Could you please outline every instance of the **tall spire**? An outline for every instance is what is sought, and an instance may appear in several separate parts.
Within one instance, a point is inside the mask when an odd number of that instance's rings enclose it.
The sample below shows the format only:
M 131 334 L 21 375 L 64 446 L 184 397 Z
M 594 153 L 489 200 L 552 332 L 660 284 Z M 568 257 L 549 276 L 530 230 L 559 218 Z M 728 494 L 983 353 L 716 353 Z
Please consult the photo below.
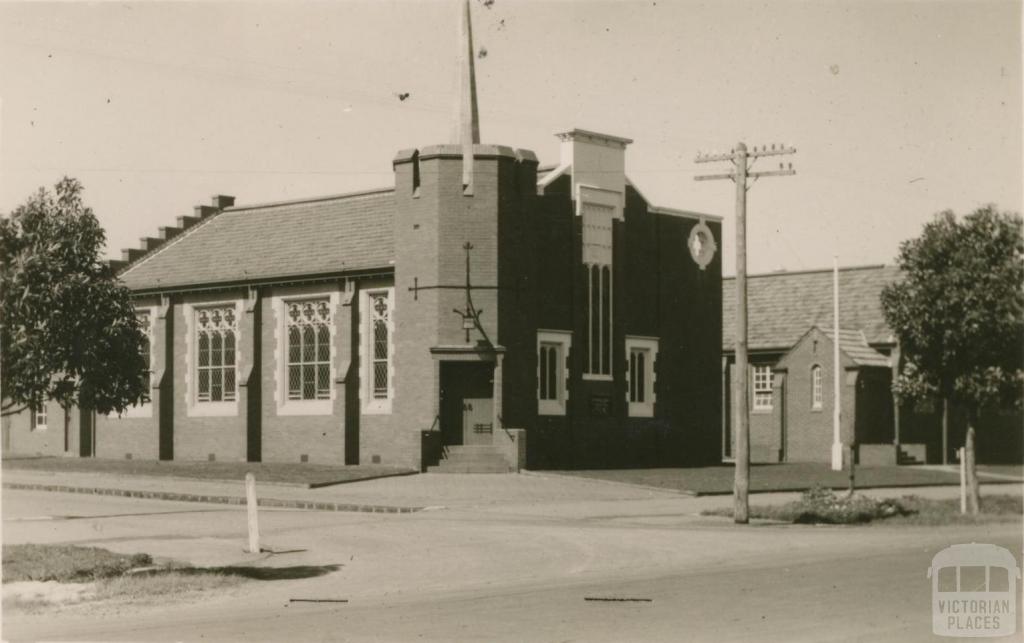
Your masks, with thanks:
M 472 183 L 473 145 L 480 143 L 478 110 L 474 61 L 475 55 L 472 36 L 472 26 L 469 0 L 464 0 L 464 7 L 461 24 L 459 44 L 459 76 L 458 143 L 462 146 L 463 160 L 463 183 L 467 194 L 472 194 Z

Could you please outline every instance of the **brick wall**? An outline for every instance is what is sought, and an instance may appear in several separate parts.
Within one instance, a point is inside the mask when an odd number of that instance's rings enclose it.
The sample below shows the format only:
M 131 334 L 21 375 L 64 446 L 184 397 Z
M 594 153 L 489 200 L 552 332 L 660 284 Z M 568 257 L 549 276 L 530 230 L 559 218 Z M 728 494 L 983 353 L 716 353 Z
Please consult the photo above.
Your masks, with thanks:
M 686 244 L 696 218 L 653 213 L 635 190 L 627 186 L 624 221 L 613 222 L 613 299 L 612 381 L 583 379 L 584 354 L 582 338 L 587 332 L 587 281 L 582 261 L 581 222 L 572 209 L 567 176 L 552 182 L 537 200 L 532 252 L 528 254 L 532 270 L 528 272 L 537 294 L 530 293 L 536 307 L 535 328 L 572 330 L 574 336 L 566 417 L 536 416 L 536 348 L 531 346 L 522 395 L 532 398 L 512 425 L 528 428 L 528 461 L 531 468 L 610 466 L 665 466 L 716 461 L 719 457 L 721 417 L 721 325 L 720 250 L 704 272 L 690 257 Z M 654 418 L 628 417 L 624 343 L 627 335 L 658 337 L 658 347 Z M 609 414 L 595 413 L 594 398 L 608 398 Z M 721 227 L 713 220 L 706 221 L 721 249 Z
M 261 339 L 263 348 L 260 373 L 261 393 L 261 460 L 268 462 L 300 462 L 304 455 L 310 463 L 343 464 L 345 460 L 345 392 L 340 370 L 346 368 L 352 358 L 350 305 L 343 305 L 342 288 L 338 283 L 267 289 L 260 301 L 262 326 Z M 326 298 L 330 301 L 332 329 L 332 354 L 331 399 L 310 404 L 303 402 L 287 404 L 286 385 L 287 336 L 283 315 L 285 301 L 304 298 Z
M 237 402 L 224 405 L 233 407 L 229 414 L 217 416 L 203 416 L 205 404 L 193 402 L 197 385 L 193 360 L 189 353 L 195 350 L 194 323 L 189 317 L 194 314 L 192 306 L 219 303 L 236 305 L 239 333 L 236 343 L 237 373 L 244 373 L 247 365 L 251 362 L 251 327 L 244 312 L 245 291 L 237 290 L 206 294 L 187 294 L 173 307 L 174 323 L 174 373 L 173 384 L 174 406 L 174 460 L 206 461 L 211 453 L 217 461 L 246 461 L 246 433 L 244 387 L 238 386 Z
M 819 330 L 813 328 L 784 359 L 779 366 L 784 368 L 787 394 L 785 413 L 785 442 L 784 451 L 788 462 L 830 462 L 833 439 L 833 349 L 831 340 Z M 856 365 L 841 353 L 841 439 L 846 446 L 854 440 L 854 429 L 857 421 L 858 371 L 852 370 Z M 818 364 L 822 370 L 822 405 L 820 410 L 811 407 L 811 368 Z
M 47 405 L 47 429 L 33 429 L 30 411 L 26 410 L 2 418 L 5 435 L 5 453 L 20 455 L 60 455 L 64 453 L 64 412 L 58 403 L 50 401 Z M 71 412 L 72 429 L 77 427 L 74 418 L 75 413 Z M 74 439 L 75 430 L 72 430 L 70 436 Z M 72 445 L 72 449 L 77 443 L 77 439 Z

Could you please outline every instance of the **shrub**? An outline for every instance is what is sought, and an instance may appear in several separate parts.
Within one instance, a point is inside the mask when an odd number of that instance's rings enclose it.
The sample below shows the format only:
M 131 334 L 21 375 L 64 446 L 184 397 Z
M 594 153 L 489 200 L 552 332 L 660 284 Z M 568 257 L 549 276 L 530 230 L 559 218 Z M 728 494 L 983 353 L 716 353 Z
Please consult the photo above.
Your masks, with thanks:
M 830 489 L 816 486 L 804 492 L 801 499 L 786 506 L 793 522 L 805 524 L 851 524 L 866 523 L 877 519 L 905 515 L 910 512 L 896 499 L 877 500 L 861 495 L 846 495 L 838 496 Z

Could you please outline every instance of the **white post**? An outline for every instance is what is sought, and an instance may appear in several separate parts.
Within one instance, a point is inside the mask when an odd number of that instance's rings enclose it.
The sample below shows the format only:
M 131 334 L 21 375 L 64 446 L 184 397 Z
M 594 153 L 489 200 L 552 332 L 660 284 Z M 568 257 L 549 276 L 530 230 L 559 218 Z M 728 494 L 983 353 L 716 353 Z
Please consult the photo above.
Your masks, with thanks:
M 245 478 L 246 484 L 247 507 L 248 521 L 249 553 L 260 553 L 257 505 L 257 501 L 255 485 L 255 476 L 251 473 L 247 473 Z
M 966 474 L 966 464 L 965 451 L 963 447 L 957 448 L 957 453 L 959 461 L 960 481 L 960 506 L 961 514 L 967 514 Z
M 831 453 L 831 470 L 838 471 L 843 470 L 843 445 L 841 441 L 841 432 L 840 428 L 841 416 L 841 372 L 840 357 L 839 290 L 838 267 L 838 257 L 834 254 L 833 261 L 833 349 L 834 372 L 833 376 L 834 382 L 833 417 L 833 441 Z

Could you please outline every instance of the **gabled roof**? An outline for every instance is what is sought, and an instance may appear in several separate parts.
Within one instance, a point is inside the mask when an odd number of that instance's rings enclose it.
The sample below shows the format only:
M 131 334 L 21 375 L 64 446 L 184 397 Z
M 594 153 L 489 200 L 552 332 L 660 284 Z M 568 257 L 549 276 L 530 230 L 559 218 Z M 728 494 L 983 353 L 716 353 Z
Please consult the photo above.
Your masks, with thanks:
M 154 290 L 191 287 L 378 269 L 391 269 L 394 258 L 393 220 L 395 207 L 393 188 L 297 201 L 228 208 L 192 227 L 133 264 L 118 276 L 132 290 Z
M 890 363 L 887 357 L 876 351 L 869 346 L 865 336 L 860 330 L 845 330 L 841 328 L 839 332 L 839 349 L 858 366 L 874 366 L 889 367 Z M 822 330 L 823 334 L 832 341 L 834 336 L 832 330 Z
M 833 277 L 831 269 L 772 273 L 748 277 L 748 349 L 788 351 L 812 325 L 830 329 L 833 323 L 832 284 Z M 881 312 L 880 293 L 885 285 L 899 279 L 899 270 L 894 266 L 877 265 L 839 269 L 840 321 L 843 327 L 862 332 L 870 345 L 892 343 L 891 332 Z M 723 350 L 734 350 L 735 314 L 735 277 L 723 278 Z

